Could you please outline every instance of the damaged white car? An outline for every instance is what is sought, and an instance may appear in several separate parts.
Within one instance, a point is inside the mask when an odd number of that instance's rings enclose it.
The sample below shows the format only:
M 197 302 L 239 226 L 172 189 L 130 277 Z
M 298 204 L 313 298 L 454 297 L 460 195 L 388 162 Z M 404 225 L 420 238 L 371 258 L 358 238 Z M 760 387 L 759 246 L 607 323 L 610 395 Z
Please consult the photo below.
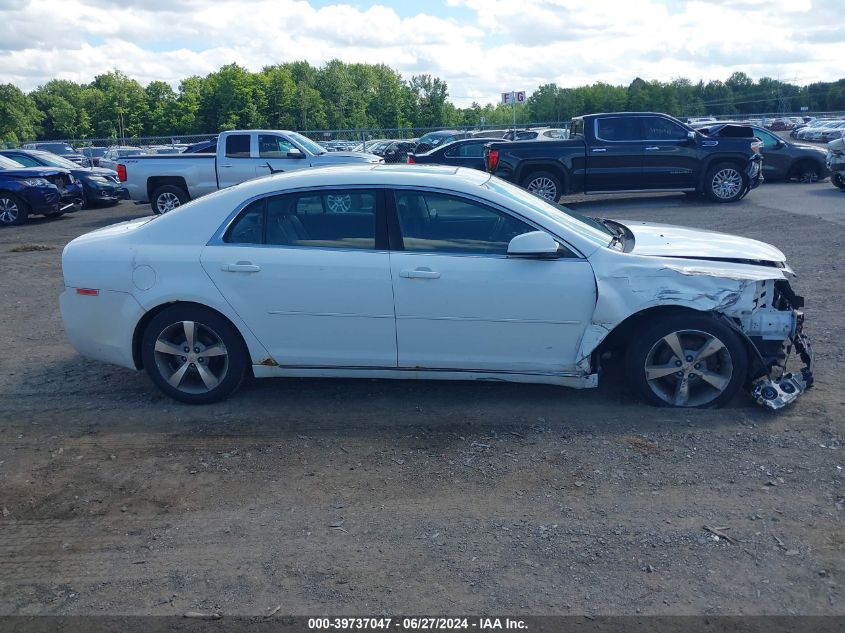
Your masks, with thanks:
M 611 351 L 624 350 L 629 382 L 649 403 L 678 407 L 721 406 L 745 386 L 759 403 L 780 409 L 812 385 L 812 352 L 803 331 L 802 302 L 786 281 L 791 272 L 779 250 L 761 242 L 718 233 L 638 222 L 596 221 L 540 199 L 511 184 L 475 170 L 406 165 L 333 167 L 265 177 L 214 193 L 161 216 L 125 222 L 78 237 L 64 250 L 61 310 L 68 338 L 82 355 L 145 372 L 164 393 L 187 403 L 209 403 L 230 395 L 246 377 L 300 376 L 490 380 L 545 383 L 581 388 L 597 386 L 601 360 Z M 787 360 L 793 351 L 805 364 L 797 373 L 786 373 Z

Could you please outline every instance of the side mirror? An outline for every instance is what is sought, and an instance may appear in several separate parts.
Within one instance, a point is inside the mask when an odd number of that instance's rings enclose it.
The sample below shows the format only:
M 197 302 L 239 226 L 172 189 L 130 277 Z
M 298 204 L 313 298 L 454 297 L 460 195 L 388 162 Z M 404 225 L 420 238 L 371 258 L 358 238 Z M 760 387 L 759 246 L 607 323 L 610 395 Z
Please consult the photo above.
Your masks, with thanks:
M 292 148 L 287 154 L 287 158 L 300 159 L 304 159 L 305 155 L 297 148 Z
M 560 244 L 550 235 L 543 231 L 532 231 L 514 237 L 509 243 L 507 252 L 508 256 L 519 257 L 553 258 L 559 256 L 559 252 Z
M 688 130 L 687 133 L 687 137 L 686 137 L 688 141 L 693 142 L 696 140 L 696 132 L 692 130 Z
M 781 148 L 785 147 L 786 143 L 782 140 L 780 139 L 776 141 L 775 147 L 777 148 Z

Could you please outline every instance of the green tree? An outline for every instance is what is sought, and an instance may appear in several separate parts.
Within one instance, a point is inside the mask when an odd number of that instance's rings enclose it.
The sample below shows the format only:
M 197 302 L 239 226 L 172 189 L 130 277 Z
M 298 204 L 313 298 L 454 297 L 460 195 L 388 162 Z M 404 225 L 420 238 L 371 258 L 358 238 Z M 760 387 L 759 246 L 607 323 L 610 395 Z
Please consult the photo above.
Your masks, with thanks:
M 43 117 L 34 100 L 12 84 L 1 84 L 0 89 L 0 142 L 9 142 L 14 143 L 29 140 L 34 140 L 39 130 L 39 124 Z

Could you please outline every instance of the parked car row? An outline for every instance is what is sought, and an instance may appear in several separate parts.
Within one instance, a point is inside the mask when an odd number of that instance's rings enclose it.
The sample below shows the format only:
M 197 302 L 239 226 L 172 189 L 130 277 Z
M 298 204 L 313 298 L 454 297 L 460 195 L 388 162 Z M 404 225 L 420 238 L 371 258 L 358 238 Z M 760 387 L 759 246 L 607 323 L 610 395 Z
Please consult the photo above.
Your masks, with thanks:
M 843 137 L 845 133 L 845 120 L 841 119 L 816 119 L 802 128 L 793 131 L 790 136 L 799 140 L 813 141 L 826 143 Z
M 19 225 L 25 223 L 30 215 L 58 216 L 81 208 L 83 199 L 82 186 L 68 169 L 39 166 L 27 167 L 7 157 L 0 155 L 0 225 Z

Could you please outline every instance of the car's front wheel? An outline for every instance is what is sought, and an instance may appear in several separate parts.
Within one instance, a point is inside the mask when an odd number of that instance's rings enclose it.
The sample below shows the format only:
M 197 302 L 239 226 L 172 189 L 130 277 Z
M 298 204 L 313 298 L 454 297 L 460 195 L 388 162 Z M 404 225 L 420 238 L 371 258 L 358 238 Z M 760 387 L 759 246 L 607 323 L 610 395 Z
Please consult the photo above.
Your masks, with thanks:
M 704 408 L 721 406 L 732 398 L 745 381 L 748 364 L 746 349 L 739 337 L 730 327 L 707 315 L 684 313 L 661 318 L 637 332 L 628 348 L 626 362 L 628 378 L 642 397 L 650 403 L 660 406 Z
M 798 180 L 802 183 L 814 183 L 821 179 L 821 168 L 818 163 L 811 161 L 805 161 L 799 165 L 795 173 Z
M 835 172 L 831 177 L 831 182 L 837 187 L 845 191 L 845 173 L 841 172 Z
M 161 391 L 177 400 L 192 404 L 206 404 L 224 399 L 237 389 L 246 374 L 248 355 L 240 335 L 230 322 L 215 312 L 201 306 L 177 305 L 165 309 L 152 319 L 143 333 L 141 351 L 143 364 L 151 379 Z
M 20 225 L 26 222 L 28 215 L 28 209 L 25 203 L 13 194 L 3 193 L 0 196 L 0 225 Z

